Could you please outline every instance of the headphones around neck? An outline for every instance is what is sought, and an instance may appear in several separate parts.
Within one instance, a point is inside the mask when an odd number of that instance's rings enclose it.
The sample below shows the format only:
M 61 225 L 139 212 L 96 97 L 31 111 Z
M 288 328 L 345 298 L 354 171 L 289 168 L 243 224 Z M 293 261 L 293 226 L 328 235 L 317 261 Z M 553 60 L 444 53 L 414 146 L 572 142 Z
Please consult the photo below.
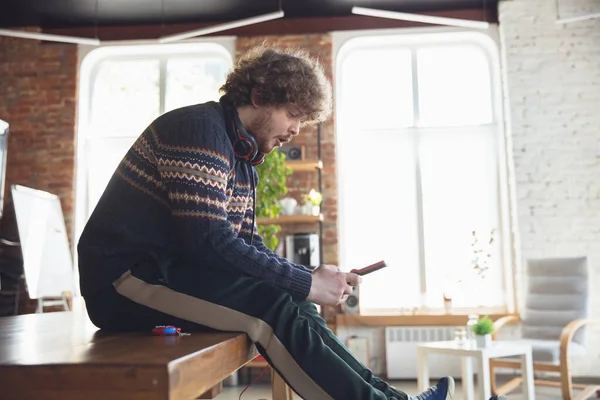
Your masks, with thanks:
M 259 152 L 258 144 L 254 136 L 245 129 L 240 119 L 236 108 L 223 97 L 219 100 L 224 112 L 226 128 L 228 135 L 231 139 L 236 157 L 237 157 L 254 166 L 261 164 L 264 160 L 266 154 Z

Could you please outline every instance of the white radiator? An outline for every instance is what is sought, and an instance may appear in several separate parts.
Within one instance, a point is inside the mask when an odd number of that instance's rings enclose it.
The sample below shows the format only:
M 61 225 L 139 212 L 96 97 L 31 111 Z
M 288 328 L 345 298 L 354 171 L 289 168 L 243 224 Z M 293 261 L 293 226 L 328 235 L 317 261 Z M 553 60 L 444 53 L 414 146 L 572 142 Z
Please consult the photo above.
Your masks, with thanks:
M 417 379 L 417 344 L 420 343 L 449 340 L 453 340 L 456 327 L 440 326 L 414 326 L 410 327 L 386 327 L 385 332 L 385 338 L 386 370 L 388 379 Z M 435 354 L 428 357 L 429 374 L 431 379 L 447 376 L 451 376 L 455 378 L 460 378 L 461 374 L 461 365 L 460 358 L 455 356 L 439 355 Z

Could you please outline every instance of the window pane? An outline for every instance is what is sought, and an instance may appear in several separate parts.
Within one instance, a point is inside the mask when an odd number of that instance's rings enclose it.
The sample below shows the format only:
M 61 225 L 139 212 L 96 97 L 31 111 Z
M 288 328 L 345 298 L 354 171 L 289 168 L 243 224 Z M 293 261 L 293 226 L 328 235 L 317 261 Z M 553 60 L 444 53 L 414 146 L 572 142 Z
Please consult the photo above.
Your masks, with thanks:
M 87 171 L 88 212 L 88 217 L 96 205 L 114 172 L 119 163 L 133 144 L 137 138 L 135 137 L 129 137 L 127 138 L 104 138 L 88 139 L 87 146 L 87 163 L 86 161 Z
M 420 49 L 417 54 L 418 63 L 419 111 L 419 126 L 449 126 L 486 124 L 492 122 L 492 104 L 490 74 L 488 62 L 482 49 L 475 46 L 458 46 L 433 47 Z
M 165 104 L 165 111 L 169 111 L 176 108 L 188 105 L 196 104 L 212 100 L 218 100 L 219 96 L 219 89 L 224 82 L 227 73 L 230 67 L 230 62 L 224 58 L 203 58 L 173 58 L 168 60 L 167 65 L 167 80 Z
M 104 136 L 121 135 L 133 136 L 137 137 L 159 114 L 159 65 L 158 60 L 108 60 L 100 63 L 98 71 L 93 84 L 93 95 L 91 103 L 91 123 L 95 131 Z
M 492 128 L 473 128 L 466 130 L 420 131 L 419 155 L 422 180 L 427 296 L 429 306 L 442 306 L 442 296 L 446 286 L 453 290 L 453 306 L 504 305 L 502 272 L 498 249 L 499 241 L 497 231 L 488 264 L 490 268 L 484 281 L 476 281 L 472 263 L 472 231 L 477 231 L 482 245 L 488 244 L 490 230 L 498 227 L 498 184 L 494 132 Z
M 442 308 L 444 291 L 453 296 L 454 307 L 505 306 L 505 276 L 502 246 L 499 225 L 501 209 L 498 177 L 497 134 L 493 125 L 497 117 L 494 110 L 492 68 L 484 48 L 461 33 L 450 42 L 452 35 L 424 35 L 373 38 L 344 52 L 339 65 L 337 101 L 339 108 L 336 121 L 338 140 L 340 258 L 345 269 L 358 268 L 382 258 L 388 260 L 392 267 L 366 277 L 361 286 L 361 309 L 429 307 Z M 481 282 L 473 269 L 473 231 L 477 232 L 481 244 L 487 245 L 491 229 L 495 229 L 494 242 L 484 251 L 489 269 Z M 401 129 L 418 127 L 410 130 L 418 140 L 412 141 Z M 423 223 L 423 242 L 418 234 L 418 221 Z M 419 251 L 423 252 L 424 266 L 419 265 Z M 421 281 L 426 284 L 426 293 L 421 294 Z M 382 190 L 388 203 L 381 204 Z
M 394 309 L 416 307 L 420 301 L 415 185 L 415 165 L 412 136 L 406 131 L 353 132 L 344 133 L 340 141 L 341 155 L 339 172 L 340 192 L 340 232 L 342 259 L 346 270 L 363 267 L 383 259 L 388 262 L 389 267 L 365 277 L 360 287 L 361 309 Z
M 361 129 L 386 129 L 413 126 L 413 102 L 411 66 L 411 56 L 408 50 L 388 48 L 378 48 L 376 49 L 358 49 L 352 52 L 341 64 L 341 95 L 338 100 L 343 111 L 342 118 L 351 125 Z

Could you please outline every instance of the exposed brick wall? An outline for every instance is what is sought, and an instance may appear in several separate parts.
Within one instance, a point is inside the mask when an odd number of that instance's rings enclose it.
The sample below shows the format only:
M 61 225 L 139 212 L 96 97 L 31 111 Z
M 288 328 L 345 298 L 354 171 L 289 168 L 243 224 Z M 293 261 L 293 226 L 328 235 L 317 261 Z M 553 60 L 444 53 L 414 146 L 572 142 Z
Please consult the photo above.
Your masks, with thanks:
M 555 2 L 544 0 L 514 0 L 500 3 L 499 14 L 507 90 L 517 202 L 517 210 L 522 258 L 588 255 L 591 268 L 591 311 L 594 318 L 600 319 L 600 292 L 596 289 L 600 284 L 600 30 L 600 19 L 579 22 L 563 25 L 554 23 L 557 18 Z M 597 376 L 600 369 L 600 329 L 588 335 L 590 346 L 588 356 L 575 362 L 572 367 L 577 375 Z M 563 17 L 592 12 L 596 0 L 584 0 L 576 2 L 562 1 L 561 13 Z M 525 278 L 521 268 L 517 275 L 522 294 Z
M 10 190 L 10 185 L 19 184 L 48 191 L 60 197 L 70 239 L 73 214 L 74 192 L 75 131 L 77 68 L 77 49 L 75 45 L 40 42 L 33 40 L 11 38 L 0 36 L 0 118 L 10 123 L 6 177 L 5 204 L 1 234 L 15 239 L 17 234 Z
M 31 40 L 0 37 L 0 118 L 7 120 L 10 124 L 6 178 L 7 198 L 10 202 L 10 193 L 9 188 L 11 184 L 20 184 L 51 192 L 60 197 L 67 225 L 70 232 L 73 210 L 73 192 L 75 149 L 75 131 L 77 71 L 77 49 L 75 45 L 67 44 L 48 43 Z
M 323 164 L 322 179 L 323 195 L 324 199 L 322 208 L 324 215 L 323 231 L 324 263 L 338 264 L 337 233 L 337 182 L 335 154 L 334 117 L 322 124 L 321 143 L 321 150 Z M 333 48 L 330 34 L 281 36 L 239 37 L 236 42 L 236 60 L 248 49 L 263 43 L 273 44 L 283 48 L 291 47 L 304 49 L 321 62 L 329 79 L 332 83 L 332 56 Z M 311 188 L 318 188 L 317 172 L 296 172 L 288 178 L 289 196 L 297 199 L 301 205 L 303 195 L 309 192 Z M 292 145 L 300 145 L 305 147 L 305 160 L 317 160 L 317 131 L 315 127 L 304 129 L 294 140 Z M 312 230 L 316 232 L 316 226 L 282 227 L 282 235 L 292 232 L 306 232 Z

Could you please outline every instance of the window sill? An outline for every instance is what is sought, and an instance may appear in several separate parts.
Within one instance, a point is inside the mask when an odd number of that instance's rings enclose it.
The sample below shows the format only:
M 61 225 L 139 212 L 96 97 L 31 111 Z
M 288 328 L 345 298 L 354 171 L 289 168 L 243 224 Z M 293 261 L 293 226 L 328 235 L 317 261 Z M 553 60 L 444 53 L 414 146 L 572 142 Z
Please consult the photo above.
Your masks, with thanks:
M 468 314 L 427 314 L 405 315 L 368 315 L 346 314 L 338 314 L 336 317 L 336 327 L 349 326 L 366 326 L 370 327 L 389 326 L 464 326 L 468 320 Z M 512 314 L 506 313 L 479 313 L 482 315 L 488 315 L 494 321 L 504 316 Z

